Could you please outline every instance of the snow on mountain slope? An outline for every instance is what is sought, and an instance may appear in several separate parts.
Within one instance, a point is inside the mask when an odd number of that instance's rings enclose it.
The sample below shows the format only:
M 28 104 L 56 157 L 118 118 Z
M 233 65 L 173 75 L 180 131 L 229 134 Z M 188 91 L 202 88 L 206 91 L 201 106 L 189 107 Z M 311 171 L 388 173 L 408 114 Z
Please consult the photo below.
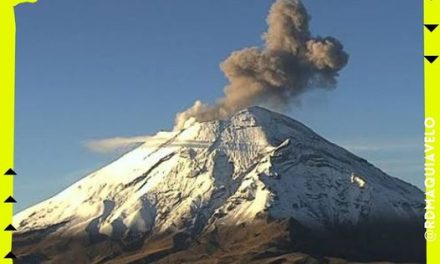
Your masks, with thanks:
M 321 230 L 338 225 L 354 226 L 366 222 L 399 220 L 419 222 L 423 221 L 424 195 L 419 189 L 398 179 L 389 176 L 366 161 L 324 139 L 302 124 L 287 117 L 258 107 L 251 107 L 235 114 L 227 120 L 201 123 L 190 121 L 183 130 L 174 132 L 160 132 L 140 146 L 109 165 L 89 175 L 53 197 L 19 213 L 14 218 L 14 223 L 21 234 L 58 226 L 49 232 L 54 236 L 70 236 L 87 235 L 91 241 L 106 237 L 114 239 L 143 239 L 147 236 L 171 230 L 185 230 L 193 234 L 197 234 L 212 227 L 213 223 L 236 225 L 247 223 L 266 215 L 276 219 L 293 218 L 306 227 Z

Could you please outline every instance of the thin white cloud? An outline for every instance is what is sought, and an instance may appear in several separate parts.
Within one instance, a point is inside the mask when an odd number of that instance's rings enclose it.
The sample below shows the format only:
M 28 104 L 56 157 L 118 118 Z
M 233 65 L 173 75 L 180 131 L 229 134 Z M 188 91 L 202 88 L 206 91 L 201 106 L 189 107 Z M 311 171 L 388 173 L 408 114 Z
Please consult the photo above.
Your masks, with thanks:
M 123 151 L 145 142 L 151 138 L 151 136 L 138 136 L 136 137 L 117 137 L 102 139 L 91 140 L 85 143 L 85 146 L 90 150 L 94 152 L 101 153 L 110 153 L 119 151 Z
M 175 139 L 171 142 L 167 142 L 176 135 L 172 133 L 168 135 L 158 136 L 119 137 L 116 137 L 104 139 L 91 140 L 85 143 L 85 146 L 91 151 L 99 153 L 104 153 L 124 152 L 142 144 L 144 144 L 149 147 L 165 147 L 178 146 L 194 148 L 206 148 L 212 145 L 215 142 L 196 140 L 181 140 Z M 260 148 L 258 147 L 264 148 L 265 146 L 256 144 L 252 142 L 233 142 L 218 147 L 234 148 L 241 151 L 246 151 L 249 149 Z
M 364 138 L 363 140 L 352 140 L 348 141 L 344 140 L 338 141 L 339 140 L 333 141 L 338 145 L 343 147 L 355 153 L 393 152 L 398 151 L 418 151 L 423 150 L 423 142 L 418 143 L 419 139 L 415 140 L 406 140 L 408 139 L 396 140 L 398 139 L 384 141 L 374 140 L 367 140 L 370 142 L 366 142 Z M 146 136 L 124 137 L 116 137 L 91 140 L 85 143 L 85 146 L 91 151 L 99 153 L 108 153 L 126 151 L 140 144 L 146 144 L 150 146 L 158 146 L 162 144 L 167 140 L 170 139 L 170 136 L 152 136 L 144 135 Z M 181 142 L 174 141 L 172 145 L 178 145 L 196 147 L 206 147 L 211 142 L 189 141 Z M 243 145 L 246 143 L 239 143 L 239 145 Z
M 126 137 L 116 137 L 104 139 L 91 140 L 86 142 L 85 146 L 90 150 L 94 152 L 101 153 L 105 153 L 120 152 L 129 150 L 141 144 L 144 144 L 149 147 L 170 146 L 180 146 L 196 148 L 204 148 L 209 146 L 212 142 L 205 141 L 187 140 L 173 140 L 173 143 L 166 144 L 166 142 L 172 138 L 174 134 L 167 136 L 148 136 Z

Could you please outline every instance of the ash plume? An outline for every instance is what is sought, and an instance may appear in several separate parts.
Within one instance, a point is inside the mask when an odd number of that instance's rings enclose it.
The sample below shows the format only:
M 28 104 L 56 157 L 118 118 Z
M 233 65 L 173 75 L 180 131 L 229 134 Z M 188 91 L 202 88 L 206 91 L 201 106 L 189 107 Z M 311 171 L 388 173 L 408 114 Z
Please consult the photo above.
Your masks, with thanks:
M 341 43 L 333 37 L 312 37 L 309 28 L 310 17 L 300 0 L 278 0 L 272 5 L 267 19 L 268 29 L 263 35 L 265 42 L 264 48 L 254 47 L 245 48 L 234 52 L 221 64 L 221 68 L 230 83 L 224 88 L 224 97 L 219 99 L 212 107 L 197 100 L 189 109 L 177 114 L 175 122 L 175 129 L 181 129 L 184 125 L 185 121 L 192 118 L 198 121 L 207 121 L 225 118 L 243 108 L 258 104 L 264 104 L 276 109 L 283 109 L 299 95 L 305 91 L 315 88 L 331 88 L 335 86 L 338 73 L 348 62 L 348 54 L 344 51 Z

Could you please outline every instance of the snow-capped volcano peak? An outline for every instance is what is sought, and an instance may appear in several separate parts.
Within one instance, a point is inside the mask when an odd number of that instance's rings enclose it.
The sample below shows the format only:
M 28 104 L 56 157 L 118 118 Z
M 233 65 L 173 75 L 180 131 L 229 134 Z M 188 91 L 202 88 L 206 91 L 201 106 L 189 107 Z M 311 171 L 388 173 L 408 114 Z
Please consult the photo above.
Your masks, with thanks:
M 219 225 L 235 226 L 269 217 L 275 219 L 294 219 L 305 227 L 317 230 L 332 230 L 340 225 L 353 227 L 377 221 L 399 221 L 419 223 L 423 220 L 423 193 L 415 187 L 400 180 L 387 175 L 366 161 L 324 139 L 302 124 L 285 116 L 257 107 L 251 107 L 235 114 L 226 120 L 207 122 L 192 122 L 180 131 L 161 132 L 147 140 L 143 144 L 107 166 L 89 175 L 53 197 L 21 212 L 15 216 L 14 221 L 19 233 L 24 234 L 37 230 L 46 230 L 52 236 L 87 236 L 91 242 L 108 238 L 142 244 L 147 238 L 169 232 L 187 232 L 195 236 L 214 229 Z

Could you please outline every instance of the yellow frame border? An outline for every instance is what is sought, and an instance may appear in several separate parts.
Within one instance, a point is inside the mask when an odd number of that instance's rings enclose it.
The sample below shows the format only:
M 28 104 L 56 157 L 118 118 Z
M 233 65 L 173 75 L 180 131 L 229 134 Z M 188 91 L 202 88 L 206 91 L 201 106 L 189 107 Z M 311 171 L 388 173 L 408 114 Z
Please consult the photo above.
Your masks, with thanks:
M 8 225 L 12 224 L 13 212 L 13 204 L 4 202 L 9 196 L 13 195 L 13 175 L 4 175 L 5 172 L 14 167 L 14 126 L 15 94 L 15 45 L 16 31 L 14 7 L 21 3 L 33 3 L 37 0 L 0 0 L 0 195 L 0 229 L 0 263 L 13 263 L 12 256 L 12 232 L 4 230 Z
M 425 237 L 427 245 L 427 264 L 436 264 L 440 263 L 440 221 L 438 220 L 440 217 L 440 182 L 436 183 L 438 173 L 440 166 L 438 159 L 440 159 L 440 147 L 439 140 L 436 140 L 436 129 L 440 121 L 440 92 L 438 87 L 440 79 L 440 59 L 429 62 L 427 58 L 424 61 L 424 88 L 425 118 L 425 189 L 426 196 L 425 231 Z M 437 28 L 431 31 L 424 27 L 424 56 L 438 56 L 440 52 L 440 29 L 438 25 Z M 439 24 L 440 12 L 440 0 L 424 0 L 424 25 L 431 24 L 435 25 Z
M 36 2 L 36 0 L 0 0 L 0 170 L 1 174 L 14 167 L 14 126 L 15 94 L 15 36 L 16 30 L 14 8 L 17 4 L 29 2 Z M 440 96 L 439 88 L 434 87 L 440 82 L 440 62 L 430 62 L 426 59 L 424 65 L 425 119 L 425 168 L 432 165 L 435 171 L 440 171 L 439 163 L 434 157 L 440 157 L 440 145 L 435 139 L 436 121 L 440 123 L 440 103 L 435 99 L 439 100 Z M 426 219 L 431 220 L 430 224 L 425 225 L 426 231 L 425 235 L 427 242 L 427 264 L 440 264 L 440 221 L 436 220 L 435 216 L 440 217 L 440 184 L 435 184 L 435 175 L 431 177 L 425 174 L 426 199 L 432 199 L 433 209 L 429 208 L 434 216 L 434 219 Z M 12 252 L 12 232 L 2 230 L 12 223 L 13 211 L 12 204 L 7 204 L 3 202 L 8 196 L 13 195 L 13 176 L 0 175 L 0 210 L 1 214 L 0 222 L 0 264 L 10 264 L 14 261 L 3 257 Z M 439 55 L 440 39 L 440 29 L 430 31 L 424 28 L 424 55 Z M 440 10 L 440 0 L 424 0 L 424 24 L 439 24 Z
M 13 211 L 12 204 L 3 203 L 8 196 L 13 194 L 13 176 L 7 176 L 3 175 L 8 169 L 14 167 L 14 89 L 15 81 L 14 77 L 15 65 L 15 25 L 14 6 L 4 0 L 0 0 L 0 80 L 0 187 L 1 199 L 0 210 L 1 214 L 0 221 L 0 263 L 13 263 L 13 260 L 5 258 L 8 253 L 12 251 L 12 233 L 4 230 L 6 226 L 12 223 Z

